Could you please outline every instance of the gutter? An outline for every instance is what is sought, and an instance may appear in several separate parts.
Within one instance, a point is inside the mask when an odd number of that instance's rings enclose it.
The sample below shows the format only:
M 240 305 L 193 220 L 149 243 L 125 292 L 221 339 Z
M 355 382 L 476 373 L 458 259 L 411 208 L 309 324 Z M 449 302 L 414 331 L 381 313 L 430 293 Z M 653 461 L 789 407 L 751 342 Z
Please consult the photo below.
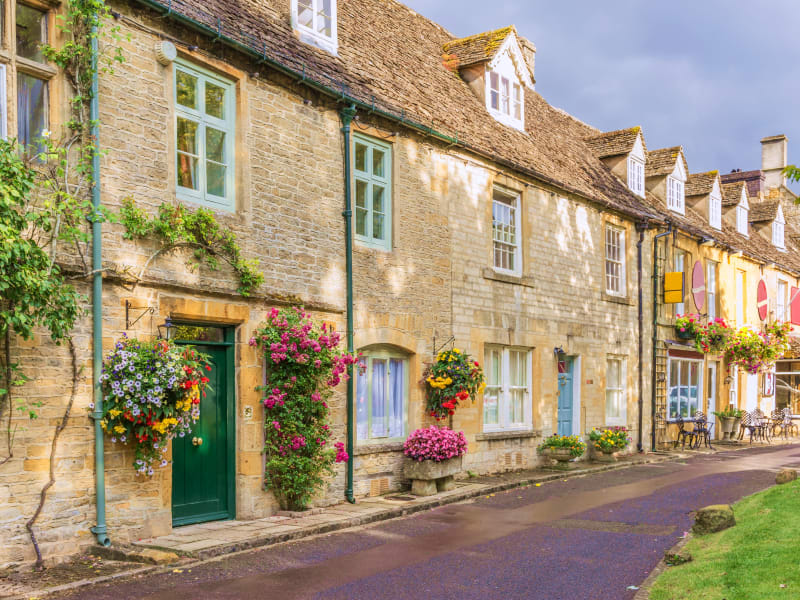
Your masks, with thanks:
M 352 224 L 352 215 L 350 150 L 351 146 L 351 124 L 356 114 L 356 106 L 352 104 L 341 110 L 340 115 L 344 140 L 344 159 L 345 207 L 342 214 L 345 222 L 346 282 L 346 293 L 347 351 L 351 354 L 355 351 L 354 344 L 353 307 L 353 271 Z M 349 457 L 346 467 L 345 499 L 353 505 L 355 501 L 353 490 L 354 468 L 354 429 L 353 425 L 354 411 L 354 380 L 353 365 L 349 363 L 348 369 L 346 409 L 347 413 L 346 422 L 346 450 Z
M 91 61 L 92 75 L 90 109 L 92 152 L 92 203 L 93 209 L 92 228 L 92 323 L 93 371 L 93 395 L 94 409 L 90 416 L 94 421 L 95 446 L 96 494 L 96 525 L 90 529 L 101 546 L 108 547 L 111 543 L 107 535 L 104 466 L 104 433 L 101 426 L 101 420 L 103 416 L 103 397 L 100 380 L 103 359 L 102 342 L 102 238 L 100 178 L 99 129 L 99 91 L 97 22 L 98 16 L 94 13 L 91 40 Z
M 653 314 L 652 325 L 653 329 L 652 336 L 652 354 L 651 371 L 652 375 L 651 390 L 651 451 L 656 452 L 655 418 L 656 416 L 656 369 L 657 353 L 658 331 L 657 321 L 658 309 L 658 281 L 659 283 L 657 248 L 659 239 L 674 233 L 672 222 L 668 222 L 668 228 L 665 232 L 655 235 L 653 239 L 653 252 L 652 256 L 653 266 Z
M 619 212 L 620 214 L 642 218 L 658 218 L 657 214 L 644 211 L 627 210 L 606 200 L 588 196 L 579 190 L 535 170 L 480 149 L 455 137 L 449 136 L 433 128 L 405 117 L 405 111 L 395 114 L 377 107 L 374 102 L 365 102 L 347 93 L 347 87 L 344 83 L 338 89 L 311 79 L 305 69 L 305 65 L 298 71 L 268 56 L 265 49 L 261 52 L 242 43 L 223 33 L 222 25 L 220 20 L 216 29 L 174 10 L 171 5 L 167 6 L 155 0 L 136 0 L 137 2 L 158 12 L 162 15 L 210 37 L 216 42 L 221 43 L 254 59 L 260 64 L 264 64 L 308 87 L 335 100 L 362 110 L 368 114 L 373 114 L 401 124 L 422 134 L 430 136 L 450 145 L 460 147 L 488 160 L 545 183 L 551 185 L 585 200 Z

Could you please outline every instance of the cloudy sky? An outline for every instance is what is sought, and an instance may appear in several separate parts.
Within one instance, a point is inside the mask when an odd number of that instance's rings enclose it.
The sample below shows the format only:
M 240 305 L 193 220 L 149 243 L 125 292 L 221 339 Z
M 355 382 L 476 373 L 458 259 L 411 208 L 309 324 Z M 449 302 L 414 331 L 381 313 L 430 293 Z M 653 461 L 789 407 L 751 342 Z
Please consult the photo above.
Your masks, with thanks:
M 691 172 L 719 169 L 723 174 L 736 167 L 745 170 L 760 168 L 760 138 L 784 132 L 789 138 L 789 163 L 800 163 L 800 2 L 793 0 L 674 0 L 665 3 L 640 0 L 511 0 L 400 0 L 460 37 L 512 24 L 536 45 L 536 89 L 548 102 L 601 129 L 612 130 L 641 124 L 649 149 L 683 144 Z

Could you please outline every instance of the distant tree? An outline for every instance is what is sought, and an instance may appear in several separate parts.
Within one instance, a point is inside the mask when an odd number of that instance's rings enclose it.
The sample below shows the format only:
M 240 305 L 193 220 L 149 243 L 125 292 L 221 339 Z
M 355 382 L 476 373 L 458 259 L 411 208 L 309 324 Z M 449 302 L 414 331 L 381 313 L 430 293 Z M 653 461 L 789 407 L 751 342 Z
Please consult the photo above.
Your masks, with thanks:
M 784 169 L 784 174 L 790 182 L 796 182 L 800 181 L 800 167 L 794 165 L 790 165 Z M 800 204 L 800 197 L 796 197 L 795 200 L 796 203 Z

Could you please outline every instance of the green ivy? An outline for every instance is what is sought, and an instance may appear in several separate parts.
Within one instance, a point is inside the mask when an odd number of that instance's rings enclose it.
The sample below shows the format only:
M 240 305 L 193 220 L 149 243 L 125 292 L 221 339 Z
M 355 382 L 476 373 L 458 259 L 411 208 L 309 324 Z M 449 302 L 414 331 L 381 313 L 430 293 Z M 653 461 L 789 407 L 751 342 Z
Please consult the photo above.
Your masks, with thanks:
M 120 221 L 125 228 L 124 238 L 131 240 L 153 237 L 160 242 L 160 248 L 151 258 L 183 248 L 193 249 L 192 257 L 186 262 L 191 270 L 202 264 L 213 270 L 219 269 L 219 260 L 227 262 L 237 274 L 240 284 L 237 292 L 248 297 L 252 291 L 260 286 L 264 280 L 263 274 L 258 270 L 259 260 L 243 258 L 234 233 L 220 226 L 211 210 L 200 208 L 193 210 L 179 204 L 161 203 L 154 217 L 137 207 L 132 199 L 126 198 L 120 211 Z

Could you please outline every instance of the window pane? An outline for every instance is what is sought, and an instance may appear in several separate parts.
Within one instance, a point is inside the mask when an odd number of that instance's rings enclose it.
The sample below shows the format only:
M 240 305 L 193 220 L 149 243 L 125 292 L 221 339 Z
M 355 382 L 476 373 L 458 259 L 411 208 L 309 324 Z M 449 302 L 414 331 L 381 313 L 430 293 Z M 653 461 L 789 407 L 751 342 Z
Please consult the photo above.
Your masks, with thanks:
M 177 122 L 178 173 L 178 185 L 182 187 L 199 190 L 199 183 L 197 175 L 198 160 L 197 155 L 198 151 L 197 146 L 197 132 L 198 124 L 192 121 L 178 117 Z
M 389 366 L 389 437 L 402 437 L 404 434 L 403 422 L 405 398 L 405 379 L 404 360 L 390 359 Z
M 509 80 L 506 78 L 502 78 L 501 83 L 501 90 L 502 112 L 506 114 L 510 114 L 509 105 Z
M 357 431 L 357 439 L 362 440 L 368 438 L 368 409 L 367 400 L 368 396 L 367 381 L 367 363 L 366 359 L 362 359 L 359 363 L 359 367 L 356 371 L 356 409 Z
M 298 23 L 303 26 L 312 27 L 313 17 L 313 13 L 312 0 L 298 0 Z
M 176 97 L 178 104 L 197 110 L 197 89 L 198 81 L 196 77 L 183 71 L 176 70 Z
M 372 359 L 372 377 L 371 394 L 372 398 L 371 407 L 371 437 L 386 437 L 386 365 L 386 360 Z
M 380 177 L 384 177 L 384 163 L 385 153 L 381 150 L 374 148 L 372 151 L 373 175 Z
M 216 196 L 224 198 L 225 194 L 226 166 L 207 161 L 206 165 L 207 173 L 207 193 Z
M 225 132 L 217 130 L 208 126 L 206 129 L 206 158 L 219 163 L 225 163 L 224 149 L 225 145 Z
M 379 240 L 385 239 L 385 215 L 384 196 L 385 190 L 383 187 L 373 184 L 373 202 L 372 206 L 373 212 L 373 224 L 372 235 L 374 239 Z
M 190 154 L 197 155 L 198 151 L 197 146 L 197 132 L 198 124 L 187 119 L 178 117 L 177 122 L 177 147 L 179 152 L 185 152 Z
M 43 130 L 47 128 L 48 122 L 48 87 L 47 82 L 24 73 L 18 72 L 18 129 L 17 136 L 20 143 L 24 146 L 29 146 L 35 143 L 41 136 Z
M 331 0 L 322 0 L 319 2 L 320 6 L 320 10 L 318 14 L 317 31 L 326 37 L 332 37 L 332 21 Z
M 368 147 L 365 145 L 356 142 L 355 147 L 355 169 L 367 173 L 367 159 Z
M 16 9 L 16 51 L 18 56 L 39 62 L 44 62 L 44 57 L 40 46 L 47 41 L 47 18 L 44 12 L 17 2 Z
M 224 119 L 224 111 L 225 89 L 212 83 L 206 82 L 205 85 L 205 112 L 209 115 L 220 119 Z
M 510 392 L 509 421 L 510 424 L 519 424 L 524 422 L 523 410 L 524 398 L 524 390 L 520 389 L 512 389 Z
M 198 326 L 178 324 L 174 324 L 167 329 L 167 334 L 168 338 L 174 340 L 201 341 L 224 342 L 224 330 L 222 327 L 206 326 Z
M 494 72 L 490 74 L 490 106 L 494 109 L 499 109 L 499 78 L 498 74 Z
M 356 234 L 358 235 L 367 236 L 367 218 L 368 214 L 367 195 L 368 184 L 364 181 L 356 180 Z

